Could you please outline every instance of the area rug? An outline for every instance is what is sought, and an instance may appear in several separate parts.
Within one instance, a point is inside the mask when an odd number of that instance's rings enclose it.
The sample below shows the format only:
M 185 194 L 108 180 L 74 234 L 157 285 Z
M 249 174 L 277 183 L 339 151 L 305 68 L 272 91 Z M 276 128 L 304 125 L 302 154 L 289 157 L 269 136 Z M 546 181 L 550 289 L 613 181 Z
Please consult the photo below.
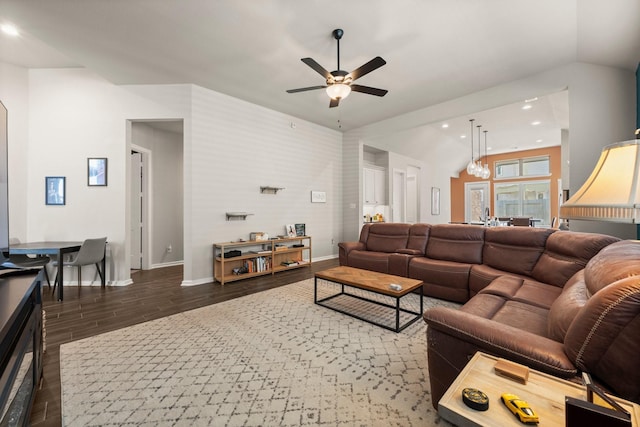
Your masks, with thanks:
M 398 334 L 314 304 L 311 279 L 73 342 L 61 345 L 62 423 L 66 426 L 296 426 L 314 425 L 367 426 L 417 426 L 450 425 L 438 416 L 430 401 L 426 349 L 425 323 L 420 320 Z M 379 319 L 392 316 L 388 309 L 336 299 L 336 303 Z M 457 305 L 424 297 L 425 309 L 434 305 Z M 325 281 L 320 287 L 322 297 L 337 290 Z M 418 295 L 409 295 L 408 306 L 418 307 Z

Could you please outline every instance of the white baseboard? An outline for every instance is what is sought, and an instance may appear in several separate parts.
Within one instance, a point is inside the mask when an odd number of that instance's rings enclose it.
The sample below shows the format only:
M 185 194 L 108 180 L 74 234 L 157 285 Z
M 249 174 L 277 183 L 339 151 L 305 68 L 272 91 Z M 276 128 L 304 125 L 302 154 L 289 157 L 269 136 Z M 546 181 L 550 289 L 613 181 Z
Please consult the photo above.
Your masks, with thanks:
M 180 260 L 181 261 L 167 262 L 168 263 L 152 264 L 150 268 L 151 269 L 163 268 L 167 267 L 183 265 L 184 263 L 184 261 Z

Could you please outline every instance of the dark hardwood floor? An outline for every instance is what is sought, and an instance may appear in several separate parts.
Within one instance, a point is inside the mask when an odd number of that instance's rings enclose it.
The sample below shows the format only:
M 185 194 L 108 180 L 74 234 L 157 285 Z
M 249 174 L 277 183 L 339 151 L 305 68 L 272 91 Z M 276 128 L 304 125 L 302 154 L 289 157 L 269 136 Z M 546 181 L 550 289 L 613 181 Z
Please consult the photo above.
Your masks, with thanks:
M 186 287 L 179 286 L 183 278 L 182 267 L 171 267 L 146 271 L 139 271 L 132 274 L 133 284 L 121 287 L 66 287 L 64 302 L 57 302 L 47 287 L 43 287 L 43 307 L 46 312 L 46 350 L 44 357 L 43 374 L 31 413 L 31 424 L 35 426 L 61 426 L 60 345 L 69 342 L 170 315 L 292 283 L 312 277 L 314 272 L 337 266 L 338 259 L 313 262 L 311 268 L 301 268 L 270 275 L 228 283 L 222 286 L 218 282 Z

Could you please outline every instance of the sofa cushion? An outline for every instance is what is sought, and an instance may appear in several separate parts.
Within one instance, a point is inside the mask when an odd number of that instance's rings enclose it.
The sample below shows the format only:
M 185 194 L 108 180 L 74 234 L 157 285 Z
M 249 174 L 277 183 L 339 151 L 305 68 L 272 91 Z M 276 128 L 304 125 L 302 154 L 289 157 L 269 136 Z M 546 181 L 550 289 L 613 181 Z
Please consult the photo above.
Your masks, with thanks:
M 368 235 L 366 238 L 366 248 L 368 251 L 392 253 L 398 251 L 396 250 L 406 248 L 409 236 L 410 224 L 390 223 L 382 223 L 369 226 L 368 229 Z
M 588 299 L 584 277 L 584 270 L 581 270 L 568 280 L 563 288 L 561 293 L 551 307 L 548 320 L 548 334 L 551 339 L 560 342 L 564 342 L 566 333 L 578 312 L 584 305 Z
M 595 256 L 601 249 L 619 240 L 618 238 L 601 234 L 564 231 L 559 231 L 550 235 L 547 240 L 544 251 L 535 265 L 531 275 L 535 280 L 561 287 L 578 271 L 584 268 L 589 260 Z
M 358 250 L 354 250 L 349 253 L 347 266 L 384 273 L 388 273 L 389 263 L 388 265 L 389 254 L 384 252 L 362 251 Z
M 543 308 L 548 310 L 561 293 L 562 289 L 555 286 L 527 279 L 511 276 L 500 276 L 493 281 L 479 293 L 486 293 L 500 296 L 508 300 L 526 303 L 532 305 Z
M 409 263 L 409 277 L 415 279 L 424 281 L 423 290 L 425 295 L 457 302 L 464 302 L 469 299 L 468 288 L 469 272 L 472 265 L 451 261 L 430 259 L 423 257 L 414 257 Z
M 420 254 L 425 255 L 426 247 L 429 236 L 431 225 L 427 224 L 413 224 L 409 230 L 409 236 L 408 241 L 406 246 L 407 250 L 417 251 Z
M 456 224 L 438 224 L 431 227 L 430 233 L 427 245 L 426 252 L 427 258 L 472 264 L 478 264 L 482 263 L 482 250 L 484 242 L 485 227 Z
M 524 279 L 528 279 L 529 277 L 525 275 L 521 275 L 497 269 L 484 264 L 472 265 L 469 280 L 469 289 L 470 297 L 472 297 L 488 286 L 490 284 L 496 279 L 503 276 L 509 276 Z
M 491 227 L 486 230 L 484 247 L 482 257 L 482 262 L 491 267 L 508 272 L 530 276 L 537 262 L 544 250 L 547 239 L 555 230 L 551 229 L 523 227 Z

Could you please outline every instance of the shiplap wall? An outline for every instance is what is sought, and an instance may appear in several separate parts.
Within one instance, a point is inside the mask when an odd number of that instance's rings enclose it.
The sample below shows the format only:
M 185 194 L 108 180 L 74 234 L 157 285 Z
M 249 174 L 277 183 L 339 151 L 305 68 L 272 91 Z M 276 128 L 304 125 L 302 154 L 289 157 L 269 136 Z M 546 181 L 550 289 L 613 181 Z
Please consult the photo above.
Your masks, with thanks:
M 191 168 L 191 222 L 193 269 L 193 281 L 212 275 L 213 256 L 212 243 L 248 239 L 250 232 L 261 231 L 273 236 L 284 233 L 286 224 L 305 223 L 307 234 L 313 237 L 313 259 L 335 256 L 338 243 L 342 238 L 342 138 L 341 133 L 199 87 L 193 87 L 192 109 Z M 226 220 L 225 213 L 238 211 L 252 213 L 246 220 Z M 327 203 L 311 203 L 310 195 L 312 190 L 326 192 Z M 285 187 L 276 194 L 260 194 L 260 186 Z

